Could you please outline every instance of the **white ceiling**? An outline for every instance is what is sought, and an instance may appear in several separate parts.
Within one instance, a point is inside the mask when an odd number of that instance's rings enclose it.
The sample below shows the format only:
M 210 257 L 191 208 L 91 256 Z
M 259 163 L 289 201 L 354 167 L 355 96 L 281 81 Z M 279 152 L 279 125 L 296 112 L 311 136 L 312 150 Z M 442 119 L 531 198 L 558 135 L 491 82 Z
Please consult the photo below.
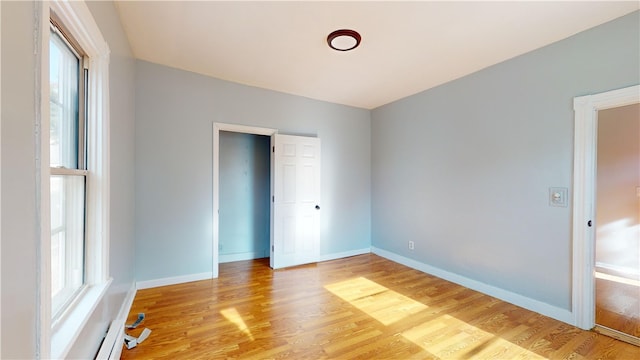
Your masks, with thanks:
M 118 1 L 116 6 L 136 58 L 239 83 L 336 103 L 371 109 L 430 88 L 570 36 L 638 9 L 640 2 L 587 1 L 507 2 L 463 2 L 451 1 L 435 2 L 357 1 L 351 2 L 249 1 Z M 361 46 L 350 52 L 337 52 L 327 47 L 326 38 L 329 33 L 340 28 L 354 29 L 362 35 Z

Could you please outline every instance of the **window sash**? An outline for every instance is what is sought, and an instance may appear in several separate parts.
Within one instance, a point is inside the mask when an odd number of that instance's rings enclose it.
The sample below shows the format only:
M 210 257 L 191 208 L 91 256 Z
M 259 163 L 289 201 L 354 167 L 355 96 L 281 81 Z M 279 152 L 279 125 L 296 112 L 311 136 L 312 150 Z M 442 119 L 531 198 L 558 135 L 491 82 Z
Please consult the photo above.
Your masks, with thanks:
M 67 38 L 67 32 L 60 30 L 59 26 L 52 18 L 50 36 L 50 83 L 51 93 L 56 95 L 50 97 L 50 166 L 55 167 L 61 167 L 77 169 L 87 169 L 86 159 L 87 155 L 86 136 L 86 124 L 88 116 L 88 68 L 89 60 L 79 47 L 76 42 Z M 51 62 L 51 57 L 54 53 L 62 55 L 60 60 L 56 60 L 57 67 Z M 70 82 L 74 85 L 64 87 L 61 83 L 65 81 Z M 56 83 L 55 75 L 59 75 Z
M 85 213 L 86 175 L 53 175 L 50 180 L 51 198 L 51 286 L 52 306 L 52 318 L 57 319 L 82 289 L 85 283 L 84 265 L 85 261 Z
M 53 325 L 59 320 L 86 286 L 86 246 L 87 194 L 88 175 L 86 157 L 86 135 L 88 70 L 85 65 L 88 62 L 75 41 L 70 41 L 66 31 L 62 31 L 58 24 L 52 19 L 50 37 L 50 195 L 50 210 L 51 232 L 50 240 L 51 276 L 51 318 Z

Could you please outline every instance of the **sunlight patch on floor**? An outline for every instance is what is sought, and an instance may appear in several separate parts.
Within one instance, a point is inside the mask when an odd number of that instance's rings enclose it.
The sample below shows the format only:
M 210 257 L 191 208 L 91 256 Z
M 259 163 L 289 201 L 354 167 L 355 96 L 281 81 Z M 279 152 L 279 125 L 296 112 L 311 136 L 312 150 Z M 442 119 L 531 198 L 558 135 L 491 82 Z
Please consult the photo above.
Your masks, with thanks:
M 427 306 L 365 278 L 360 277 L 324 286 L 327 290 L 346 301 L 375 319 L 385 325 L 389 325 L 428 308 Z
M 544 357 L 510 342 L 498 336 L 460 320 L 450 315 L 445 314 L 404 331 L 400 334 L 406 339 L 419 346 L 432 355 L 441 359 L 484 358 L 507 359 L 545 359 Z M 420 312 L 428 308 L 428 306 L 396 292 L 364 277 L 360 277 L 324 286 L 326 289 L 385 325 L 391 325 Z
M 516 345 L 493 334 L 489 333 L 456 318 L 446 314 L 410 329 L 402 333 L 403 337 L 421 347 L 430 353 L 440 358 L 474 358 L 521 359 L 546 359 L 541 356 Z
M 244 333 L 245 333 L 253 342 L 254 338 L 250 330 L 249 330 L 242 317 L 235 308 L 228 308 L 220 311 L 221 314 L 229 321 L 238 327 L 238 329 Z

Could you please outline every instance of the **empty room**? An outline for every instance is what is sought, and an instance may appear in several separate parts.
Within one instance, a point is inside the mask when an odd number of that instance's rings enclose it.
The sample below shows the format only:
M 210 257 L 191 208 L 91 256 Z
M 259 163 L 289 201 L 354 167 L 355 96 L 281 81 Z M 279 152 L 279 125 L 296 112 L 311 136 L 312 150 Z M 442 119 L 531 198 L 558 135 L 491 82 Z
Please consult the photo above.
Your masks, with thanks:
M 640 2 L 631 1 L 45 1 L 0 1 L 0 359 L 640 359 Z

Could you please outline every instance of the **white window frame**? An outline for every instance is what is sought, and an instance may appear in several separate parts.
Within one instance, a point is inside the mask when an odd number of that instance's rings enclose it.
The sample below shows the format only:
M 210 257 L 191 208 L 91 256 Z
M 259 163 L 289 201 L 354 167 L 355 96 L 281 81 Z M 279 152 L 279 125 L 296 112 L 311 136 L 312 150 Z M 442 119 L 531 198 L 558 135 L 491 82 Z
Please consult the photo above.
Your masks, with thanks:
M 86 4 L 79 1 L 56 1 L 42 1 L 36 11 L 39 24 L 39 70 L 37 96 L 40 106 L 40 114 L 37 118 L 37 131 L 40 161 L 38 165 L 39 177 L 39 204 L 41 217 L 38 274 L 40 280 L 37 339 L 36 358 L 65 358 L 80 333 L 106 292 L 112 280 L 109 276 L 109 193 L 110 186 L 109 171 L 109 70 L 110 50 Z M 53 11 L 89 57 L 88 109 L 86 122 L 87 130 L 87 177 L 86 194 L 87 210 L 85 253 L 85 287 L 54 325 L 51 320 L 50 208 L 49 127 L 49 57 L 50 15 Z

